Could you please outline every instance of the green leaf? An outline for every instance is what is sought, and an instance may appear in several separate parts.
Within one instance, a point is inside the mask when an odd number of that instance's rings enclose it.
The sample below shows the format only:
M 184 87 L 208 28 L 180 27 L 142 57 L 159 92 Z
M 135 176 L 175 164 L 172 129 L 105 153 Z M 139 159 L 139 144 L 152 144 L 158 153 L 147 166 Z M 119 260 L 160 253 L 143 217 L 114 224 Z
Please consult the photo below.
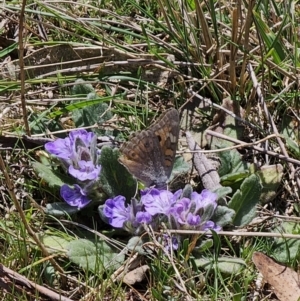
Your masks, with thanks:
M 30 124 L 31 133 L 34 134 L 43 134 L 48 131 L 53 132 L 58 132 L 65 129 L 61 126 L 61 122 L 55 119 L 47 117 L 48 111 L 49 110 L 45 110 L 45 111 L 37 113 L 31 113 L 29 118 Z M 59 137 L 63 137 L 64 134 L 59 134 L 61 135 L 56 135 Z
M 221 177 L 221 181 L 222 185 L 233 185 L 237 183 L 239 183 L 249 176 L 250 173 L 249 170 L 244 170 L 246 171 L 241 171 L 237 172 L 229 173 Z
M 234 139 L 240 139 L 243 135 L 244 131 L 244 127 L 241 123 L 237 123 L 235 118 L 229 114 L 225 114 L 218 112 L 215 118 L 223 121 L 218 123 L 213 127 L 214 131 L 221 133 L 225 135 Z M 224 152 L 218 154 L 222 162 L 221 168 L 225 168 L 226 165 L 229 165 L 227 168 L 229 168 L 228 171 L 220 174 L 221 175 L 227 174 L 229 172 L 238 171 L 234 168 L 242 161 L 241 156 L 236 149 L 232 149 L 232 150 Z M 218 149 L 228 147 L 234 145 L 234 143 L 227 141 L 211 135 L 207 135 L 208 141 L 211 149 Z M 226 108 L 227 110 L 234 111 L 234 104 L 231 99 L 225 98 L 222 103 L 222 107 Z M 228 159 L 222 160 L 225 155 Z
M 136 252 L 142 255 L 147 255 L 147 249 L 143 248 L 143 245 L 144 243 L 140 236 L 135 236 L 130 239 L 129 240 L 127 244 L 127 249 L 131 251 Z
M 229 208 L 226 206 L 222 206 L 218 205 L 216 209 L 212 218 L 212 222 L 213 221 L 220 226 L 223 227 L 226 225 L 231 224 L 233 220 L 233 216 L 235 215 L 235 211 L 234 210 Z
M 235 210 L 236 214 L 233 220 L 233 224 L 237 226 L 242 226 L 246 225 L 252 221 L 256 214 L 256 206 L 259 202 L 261 191 L 261 186 L 260 181 L 258 175 L 253 174 L 245 179 L 240 188 L 240 190 L 237 190 L 228 204 L 228 207 Z
M 50 287 L 56 287 L 54 286 L 57 285 L 58 278 L 57 280 L 57 274 L 55 269 L 51 264 L 47 264 L 43 271 L 43 275 L 46 282 Z
M 288 137 L 285 137 L 286 141 L 286 144 L 288 148 L 291 152 L 297 156 L 297 160 L 298 159 L 300 158 L 300 149 L 299 144 L 295 142 L 295 141 Z
M 38 162 L 33 162 L 32 165 L 34 170 L 38 175 L 41 178 L 46 182 L 47 182 L 50 187 L 54 187 L 58 188 L 62 186 L 63 184 L 67 183 L 71 184 L 71 180 L 70 177 L 55 171 L 49 166 L 47 166 Z
M 48 233 L 43 233 L 38 236 L 40 241 L 42 242 L 47 249 L 49 253 L 53 254 L 54 253 L 60 253 L 67 250 L 67 246 L 69 245 L 70 241 L 60 236 L 52 235 L 46 234 Z
M 286 144 L 287 148 L 294 154 L 292 155 L 296 156 L 298 160 L 300 157 L 300 146 L 298 142 L 300 137 L 299 132 L 298 124 L 295 121 L 293 117 L 287 114 L 283 114 L 282 119 L 281 125 L 280 126 L 281 132 L 284 137 L 286 141 Z
M 89 270 L 98 274 L 108 269 L 111 271 L 113 271 L 120 267 L 124 260 L 124 254 L 121 254 L 114 251 L 106 242 L 102 241 L 95 243 L 89 240 L 83 239 L 79 239 L 73 241 L 69 243 L 68 250 L 68 255 L 71 261 L 78 265 L 84 269 Z
M 192 186 L 190 184 L 186 184 L 182 192 L 181 197 L 182 198 L 191 198 L 191 197 L 193 190 Z
M 193 252 L 193 255 L 195 251 L 200 254 L 204 252 L 213 247 L 213 239 L 204 239 L 206 240 L 202 240 L 198 248 L 198 245 Z
M 101 101 L 101 98 L 94 92 L 92 92 L 87 95 L 87 100 L 98 100 L 98 103 L 92 105 L 86 106 L 82 108 L 73 110 L 72 114 L 74 122 L 77 128 L 83 127 L 87 127 L 96 124 L 100 125 L 108 120 L 112 118 L 112 114 L 107 103 Z M 114 133 L 111 131 L 96 128 L 92 130 L 99 135 L 111 135 Z
M 281 31 L 286 22 L 286 17 L 283 21 L 277 33 L 277 36 L 268 26 L 266 21 L 262 19 L 261 14 L 253 10 L 253 13 L 254 21 L 257 27 L 258 31 L 261 36 L 263 41 L 267 48 L 267 52 L 272 55 L 275 64 L 279 65 L 286 57 L 285 51 L 284 51 L 283 47 L 284 43 L 279 40 L 280 34 Z
M 81 95 L 86 95 L 92 92 L 96 92 L 95 91 L 92 85 L 88 83 L 87 83 L 82 79 L 77 79 L 75 82 L 74 86 L 72 88 L 72 94 L 74 95 L 83 94 Z
M 119 97 L 124 97 L 121 95 L 116 95 L 112 96 L 109 96 L 103 97 L 96 99 L 82 100 L 82 98 L 77 101 L 65 106 L 63 109 L 54 111 L 49 114 L 50 119 L 51 118 L 54 118 L 63 114 L 66 113 L 70 112 L 77 109 L 82 109 L 88 106 L 97 105 L 99 105 L 99 103 L 110 102 L 117 99 Z
M 220 199 L 225 197 L 231 193 L 232 193 L 232 189 L 230 187 L 226 187 L 222 186 L 217 188 L 211 191 L 215 193 L 218 195 L 218 200 L 220 200 Z
M 100 163 L 102 167 L 100 175 L 100 181 L 102 188 L 109 197 L 113 197 L 119 195 L 124 195 L 128 201 L 135 195 L 136 187 L 136 181 L 123 165 L 118 162 L 118 159 L 120 154 L 118 149 L 113 149 L 105 145 L 101 150 Z
M 227 274 L 228 275 L 232 275 L 238 273 L 239 271 L 247 266 L 243 259 L 238 258 L 220 257 L 219 256 L 217 266 L 221 273 Z M 198 267 L 204 268 L 206 270 L 211 270 L 213 267 L 213 262 L 209 259 L 203 258 L 199 258 L 201 259 L 195 259 L 195 261 Z
M 194 258 L 202 258 L 204 253 L 213 247 L 214 243 L 212 238 L 208 238 L 202 239 L 203 237 L 199 238 L 199 239 L 196 243 L 196 245 L 193 250 L 192 253 Z M 184 240 L 181 245 L 182 245 L 182 249 L 183 253 L 181 253 L 185 256 L 189 255 L 190 251 L 190 240 L 188 239 L 184 239 Z
M 16 43 L 13 43 L 7 47 L 2 47 L 1 51 L 0 52 L 0 58 L 2 58 L 8 56 L 9 54 L 10 53 L 16 49 L 18 49 L 18 43 L 14 42 Z
M 250 165 L 246 162 L 243 162 L 241 156 L 237 150 L 234 149 L 230 151 L 225 151 L 221 153 L 218 154 L 221 162 L 220 170 L 219 168 L 218 172 L 223 182 L 223 176 L 228 176 L 228 174 L 241 174 L 241 175 L 248 171 L 249 167 L 247 166 Z
M 54 203 L 50 203 L 46 205 L 45 212 L 46 214 L 54 216 L 59 217 L 65 216 L 72 215 L 78 212 L 79 210 L 77 207 L 71 206 L 65 202 L 58 202 Z
M 262 168 L 255 173 L 260 177 L 262 188 L 262 190 L 260 200 L 263 204 L 267 203 L 273 200 L 275 197 L 277 193 L 277 189 L 279 188 L 283 175 L 283 167 L 280 163 L 275 165 L 267 165 L 260 167 Z
M 202 211 L 201 218 L 201 222 L 204 222 L 210 220 L 214 214 L 215 208 L 214 210 L 214 205 L 212 204 L 207 204 Z
M 294 260 L 299 256 L 300 244 L 300 240 L 298 239 L 297 239 L 275 238 L 275 242 L 272 246 L 272 255 L 277 261 L 282 262 L 289 263 Z M 294 233 L 299 234 L 300 230 L 298 225 L 294 223 L 288 222 L 284 222 L 274 231 L 281 233 L 285 233 L 292 234 Z
M 169 181 L 170 181 L 177 176 L 183 174 L 187 173 L 191 169 L 190 165 L 186 162 L 182 156 L 177 156 L 175 159 L 171 175 Z

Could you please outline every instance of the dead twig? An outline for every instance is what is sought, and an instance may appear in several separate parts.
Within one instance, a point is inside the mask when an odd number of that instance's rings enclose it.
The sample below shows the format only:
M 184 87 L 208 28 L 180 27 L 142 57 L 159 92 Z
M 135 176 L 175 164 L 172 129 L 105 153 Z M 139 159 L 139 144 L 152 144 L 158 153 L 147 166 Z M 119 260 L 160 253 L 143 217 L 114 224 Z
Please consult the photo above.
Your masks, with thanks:
M 269 151 L 263 148 L 256 146 L 251 143 L 250 146 L 246 143 L 240 140 L 232 138 L 228 136 L 210 130 L 206 130 L 206 133 L 209 135 L 229 141 L 240 145 L 240 147 L 250 147 L 255 150 L 269 155 L 275 157 L 284 161 L 298 165 L 300 165 L 300 161 L 272 151 Z M 216 150 L 212 151 L 215 152 L 216 152 Z
M 64 301 L 73 301 L 73 300 L 63 296 L 34 282 L 31 281 L 25 277 L 10 269 L 1 264 L 0 265 L 0 287 L 6 291 L 13 294 L 17 291 L 23 294 L 25 292 L 27 296 L 32 298 L 32 300 L 36 298 L 36 293 L 37 291 L 41 294 L 53 300 Z

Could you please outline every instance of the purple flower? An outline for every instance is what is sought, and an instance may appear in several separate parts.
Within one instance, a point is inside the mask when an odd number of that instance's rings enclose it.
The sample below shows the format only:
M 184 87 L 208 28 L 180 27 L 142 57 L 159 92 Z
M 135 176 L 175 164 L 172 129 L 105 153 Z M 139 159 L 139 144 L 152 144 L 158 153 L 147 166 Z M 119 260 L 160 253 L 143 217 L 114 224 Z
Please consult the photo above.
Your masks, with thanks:
M 75 184 L 74 183 L 74 188 L 69 187 L 69 186 L 65 184 L 61 187 L 60 192 L 61 196 L 70 206 L 77 207 L 80 209 L 86 206 L 90 201 L 83 190 L 79 185 Z
M 87 132 L 87 131 L 83 129 L 79 129 L 81 130 L 72 131 L 69 135 L 71 143 L 73 146 L 76 142 L 76 139 L 79 138 L 87 148 L 92 142 L 94 138 L 95 134 L 92 132 Z
M 214 221 L 208 221 L 206 222 L 205 223 L 201 225 L 201 229 L 199 229 L 203 231 L 214 230 L 216 232 L 220 231 L 223 228 L 221 227 L 213 222 Z
M 207 190 L 203 190 L 200 195 L 196 192 L 191 193 L 191 198 L 186 198 L 186 197 L 176 201 L 169 211 L 169 220 L 173 227 L 179 229 L 188 229 L 205 230 L 212 229 L 218 231 L 222 228 L 218 226 L 213 222 L 208 220 L 213 216 L 214 211 L 217 206 L 217 195 Z
M 137 223 L 142 224 L 142 223 L 149 224 L 150 224 L 152 220 L 152 216 L 147 212 L 139 211 L 141 212 L 137 212 L 136 217 L 136 219 Z
M 112 199 L 108 199 L 105 203 L 103 210 L 104 215 L 109 219 L 109 224 L 114 227 L 118 228 L 122 228 L 125 222 L 126 222 L 130 220 L 130 207 L 125 207 L 125 197 L 120 195 Z
M 78 162 L 78 169 L 74 168 L 73 164 L 69 166 L 69 174 L 81 181 L 97 179 L 100 173 L 101 167 L 99 166 L 95 166 L 92 161 L 84 161 L 82 160 Z
M 177 237 L 173 235 L 171 236 L 167 234 L 163 234 L 162 239 L 162 244 L 167 252 L 170 252 L 171 248 L 173 250 L 177 250 L 179 248 L 179 244 L 178 239 Z
M 212 206 L 213 207 L 213 211 L 217 206 L 217 194 L 205 189 L 200 194 L 196 192 L 192 192 L 191 196 L 191 200 L 195 205 L 195 212 L 198 212 L 200 209 Z
M 66 162 L 66 164 L 70 165 L 72 161 L 71 160 L 72 153 L 71 148 L 70 141 L 69 137 L 64 139 L 59 138 L 53 142 L 49 142 L 45 144 L 45 147 L 46 151 L 62 160 Z
M 200 225 L 201 219 L 199 215 L 194 215 L 191 211 L 193 205 L 194 205 L 192 201 L 187 198 L 183 198 L 177 202 L 170 210 L 169 213 L 174 216 L 175 221 L 181 225 L 196 226 Z
M 142 210 L 142 204 L 135 199 L 136 198 L 131 199 L 131 203 L 126 206 L 125 203 L 125 197 L 120 195 L 112 199 L 108 199 L 105 203 L 102 210 L 104 216 L 108 218 L 108 221 L 111 226 L 118 228 L 122 228 L 127 231 L 131 233 L 138 233 L 142 223 L 150 224 L 152 221 L 152 217 L 149 213 Z
M 45 145 L 45 149 L 51 154 L 55 156 L 60 159 L 63 164 L 68 170 L 72 176 L 80 181 L 93 181 L 99 178 L 101 168 L 98 164 L 99 151 L 98 151 L 96 142 L 97 138 L 95 134 L 91 132 L 87 132 L 86 130 L 77 130 L 70 133 L 69 136 L 64 139 L 57 139 L 56 141 L 47 143 Z
M 200 224 L 201 220 L 200 216 L 198 215 L 193 215 L 193 214 L 189 212 L 186 219 L 186 223 L 189 225 L 194 226 L 198 226 Z
M 134 197 L 131 201 L 131 204 L 125 206 L 125 197 L 119 196 L 107 200 L 102 211 L 104 216 L 109 219 L 109 224 L 118 228 L 122 228 L 132 233 L 136 233 L 141 229 L 140 225 L 143 223 L 150 224 L 155 230 L 162 218 L 167 221 L 170 228 L 177 229 L 213 230 L 218 231 L 222 228 L 209 220 L 212 216 L 217 205 L 216 201 L 217 195 L 209 191 L 205 190 L 200 194 L 193 192 L 190 198 L 184 197 L 180 199 L 183 190 L 179 190 L 173 194 L 169 191 L 152 188 L 141 191 L 141 200 L 139 203 Z M 175 249 L 174 244 L 172 249 Z M 178 241 L 176 241 L 178 248 Z
M 178 191 L 174 194 L 166 190 L 160 190 L 153 188 L 152 189 L 148 189 L 141 191 L 141 202 L 142 202 L 144 206 L 146 211 L 153 216 L 157 214 L 168 214 L 169 211 L 180 195 L 181 194 L 181 190 Z

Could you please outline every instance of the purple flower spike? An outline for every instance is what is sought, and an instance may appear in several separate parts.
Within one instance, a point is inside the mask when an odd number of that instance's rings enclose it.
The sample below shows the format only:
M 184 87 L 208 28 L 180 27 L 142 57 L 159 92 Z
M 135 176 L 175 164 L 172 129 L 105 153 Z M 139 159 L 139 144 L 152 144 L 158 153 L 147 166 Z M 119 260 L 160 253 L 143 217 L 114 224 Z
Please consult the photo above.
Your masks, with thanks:
M 69 135 L 71 143 L 73 146 L 75 143 L 77 138 L 81 138 L 80 139 L 87 148 L 91 143 L 92 142 L 95 135 L 93 132 L 87 132 L 87 131 L 83 129 L 79 129 L 81 130 L 72 131 Z
M 78 164 L 79 169 L 75 169 L 74 166 L 70 165 L 69 168 L 69 173 L 75 178 L 76 178 L 81 181 L 90 180 L 94 180 L 98 178 L 100 173 L 101 167 L 99 166 L 95 166 L 92 161 L 79 161 Z
M 141 197 L 140 202 L 133 197 L 130 204 L 126 206 L 125 201 L 125 197 L 119 196 L 107 200 L 101 212 L 102 216 L 106 216 L 109 220 L 109 224 L 117 228 L 122 228 L 127 231 L 134 234 L 139 233 L 143 228 L 140 224 L 150 224 L 156 230 L 162 220 L 172 229 L 187 229 L 202 230 L 206 231 L 211 230 L 218 231 L 222 228 L 209 219 L 213 216 L 217 204 L 216 201 L 217 195 L 209 191 L 205 190 L 200 194 L 196 193 L 192 193 L 190 198 L 182 197 L 182 190 L 179 190 L 173 194 L 169 191 L 152 188 L 141 191 Z M 164 245 L 168 248 L 172 247 L 174 250 L 178 248 L 179 242 L 177 238 L 169 237 L 168 242 Z
M 142 202 L 144 206 L 146 211 L 153 216 L 156 214 L 163 214 L 167 215 L 169 211 L 172 206 L 176 201 L 177 197 L 177 194 L 174 194 L 166 190 L 159 190 L 154 188 L 152 189 L 147 189 L 143 191 L 141 191 L 141 202 Z
M 125 207 L 125 197 L 120 195 L 112 199 L 108 199 L 105 203 L 103 210 L 104 215 L 109 219 L 109 224 L 114 227 L 118 228 L 122 228 L 125 222 L 129 221 L 130 219 L 130 207 Z
M 169 211 L 169 220 L 173 227 L 179 229 L 184 229 L 207 230 L 212 229 L 218 232 L 221 228 L 213 222 L 209 220 L 213 215 L 217 205 L 216 198 L 217 200 L 217 195 L 208 190 L 203 190 L 201 193 L 193 192 L 190 199 L 185 197 L 181 199 L 176 201 Z
M 200 223 L 201 219 L 199 215 L 195 215 L 191 212 L 191 208 L 193 204 L 191 200 L 187 198 L 184 198 L 180 200 L 170 209 L 170 213 L 179 224 L 183 225 L 194 226 L 198 226 Z
M 70 175 L 82 182 L 87 181 L 93 181 L 98 179 L 99 177 L 101 167 L 98 164 L 98 158 L 100 153 L 97 147 L 97 138 L 95 134 L 91 132 L 87 132 L 86 130 L 77 130 L 70 133 L 69 136 L 64 139 L 57 139 L 56 141 L 47 143 L 45 145 L 45 149 L 50 153 L 60 159 L 64 165 L 69 171 Z
M 195 204 L 196 206 L 195 211 L 196 213 L 199 209 L 207 207 L 212 205 L 214 209 L 217 207 L 217 194 L 206 189 L 202 191 L 201 194 L 194 192 L 191 195 L 191 202 L 192 200 Z
M 65 184 L 61 187 L 60 192 L 61 196 L 70 206 L 77 207 L 80 209 L 86 206 L 90 201 L 83 190 L 79 185 L 75 184 L 74 183 L 74 188 L 69 187 L 69 186 Z

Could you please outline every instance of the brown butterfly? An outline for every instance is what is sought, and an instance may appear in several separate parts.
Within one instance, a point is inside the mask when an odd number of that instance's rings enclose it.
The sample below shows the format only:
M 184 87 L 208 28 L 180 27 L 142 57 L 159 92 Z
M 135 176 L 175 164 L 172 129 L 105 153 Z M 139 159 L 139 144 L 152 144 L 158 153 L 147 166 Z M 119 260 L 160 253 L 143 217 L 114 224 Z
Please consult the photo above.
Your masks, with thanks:
M 175 158 L 178 141 L 180 127 L 179 126 L 179 112 L 175 109 L 169 109 L 152 125 L 147 129 L 133 134 L 129 139 L 129 141 L 124 143 L 120 149 L 121 155 L 119 159 L 119 162 L 124 165 L 131 174 L 144 183 L 146 187 L 154 186 L 159 189 L 165 189 L 167 185 L 167 182 L 171 174 Z

